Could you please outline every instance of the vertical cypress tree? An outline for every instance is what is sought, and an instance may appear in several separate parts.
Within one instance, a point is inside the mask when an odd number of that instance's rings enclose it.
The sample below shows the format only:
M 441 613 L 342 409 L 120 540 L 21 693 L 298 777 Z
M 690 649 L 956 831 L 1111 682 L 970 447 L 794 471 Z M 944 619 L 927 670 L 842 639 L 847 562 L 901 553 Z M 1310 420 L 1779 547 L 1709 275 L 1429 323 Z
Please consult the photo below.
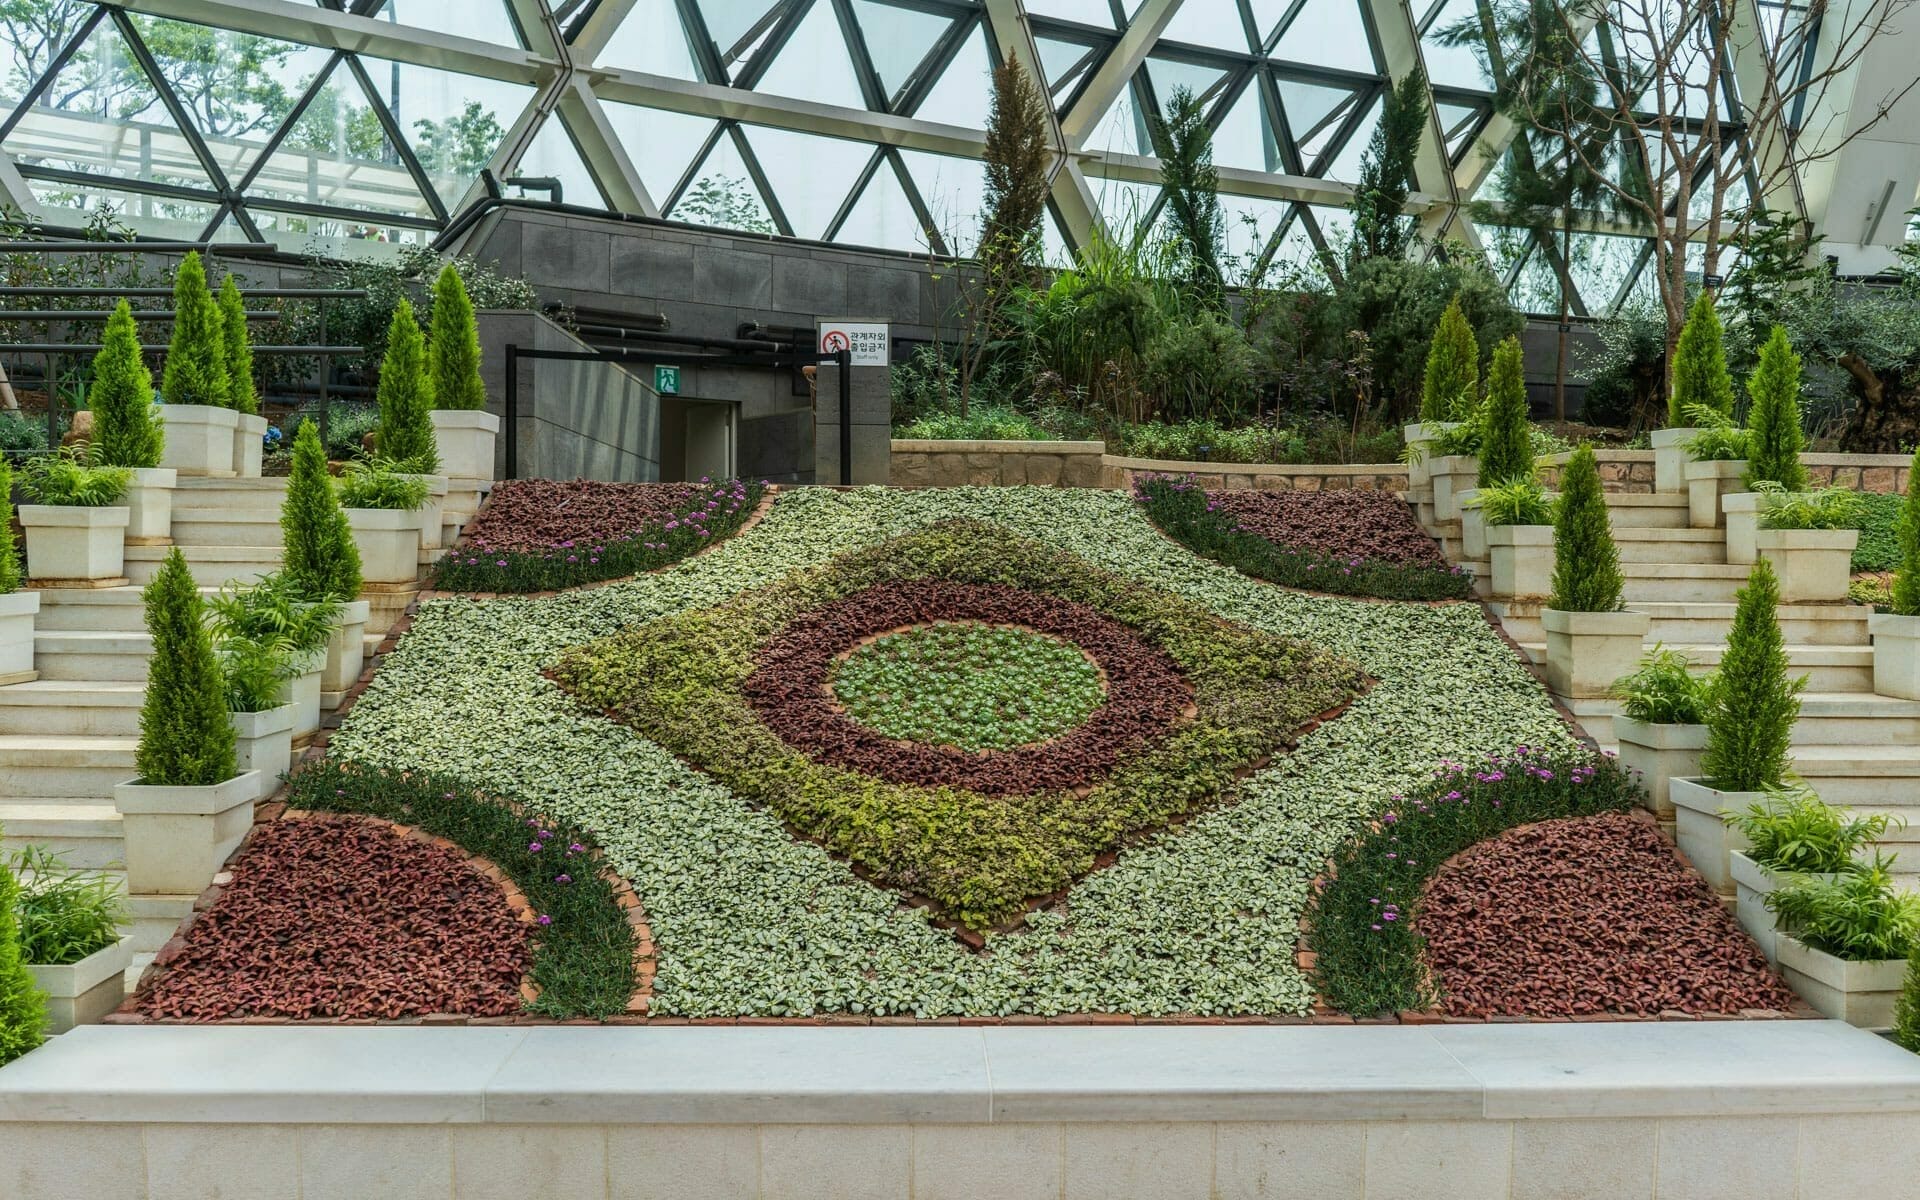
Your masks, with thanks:
M 433 406 L 440 409 L 477 410 L 485 407 L 485 392 L 480 373 L 481 353 L 473 307 L 460 275 L 450 263 L 443 267 L 435 283 L 428 351 L 430 360 Z
M 136 755 L 136 769 L 141 783 L 164 786 L 206 786 L 220 783 L 236 775 L 235 735 L 226 704 L 226 687 L 203 616 L 201 596 L 178 547 L 174 547 L 143 593 L 147 627 L 154 640 L 140 722 L 141 733 Z
M 164 445 L 162 428 L 153 409 L 152 376 L 142 357 L 137 328 L 127 300 L 121 299 L 106 324 L 101 351 L 95 356 L 87 400 L 94 422 L 90 452 L 93 464 L 138 468 L 156 467 L 161 459 Z
M 1920 616 L 1920 451 L 1917 451 L 1909 469 L 1909 483 L 1896 530 L 1901 553 L 1901 562 L 1893 582 L 1891 608 L 1896 615 Z
M 8 460 L 0 456 L 0 596 L 17 591 L 20 584 L 20 565 L 11 526 L 13 511 L 11 502 L 12 470 Z
M 1010 54 L 993 73 L 991 106 L 986 128 L 983 209 L 979 254 L 987 288 L 1000 293 L 1026 281 L 1035 252 L 1041 241 L 1041 222 L 1049 189 L 1047 170 L 1052 156 L 1047 141 L 1048 107 L 1017 54 Z
M 1555 513 L 1555 565 L 1550 608 L 1576 612 L 1612 612 L 1621 608 L 1624 583 L 1619 567 L 1617 549 L 1611 536 L 1602 485 L 1597 471 L 1597 460 L 1590 446 L 1582 445 L 1572 455 L 1562 473 L 1561 494 Z
M 217 304 L 221 320 L 225 362 L 229 383 L 230 406 L 242 414 L 258 415 L 258 401 L 253 372 L 253 361 L 243 299 L 231 273 L 223 278 Z
M 1889 1038 L 1896 1044 L 1912 1053 L 1920 1054 L 1920 938 L 1916 938 L 1908 957 L 1901 995 L 1897 1001 Z
M 1515 480 L 1532 479 L 1535 470 L 1530 413 L 1524 377 L 1522 348 L 1518 338 L 1510 336 L 1496 347 L 1488 377 L 1486 423 L 1479 462 L 1478 485 L 1483 488 Z
M 298 592 L 312 600 L 332 599 L 348 603 L 358 597 L 361 585 L 361 561 L 328 469 L 325 451 L 312 420 L 303 420 L 294 440 L 287 491 L 280 518 L 284 548 L 284 575 Z
M 377 389 L 378 419 L 376 445 L 379 455 L 400 465 L 400 469 L 416 473 L 435 473 L 439 464 L 429 414 L 432 408 L 431 380 L 427 373 L 423 338 L 410 303 L 404 297 L 398 301 L 391 323 Z
M 1773 481 L 1790 491 L 1805 491 L 1809 480 L 1799 457 L 1804 444 L 1799 405 L 1801 382 L 1801 359 L 1792 349 L 1783 326 L 1775 325 L 1760 351 L 1756 368 L 1748 383 L 1750 406 L 1748 415 L 1749 463 L 1744 483 L 1751 490 L 1756 482 Z
M 163 369 L 161 392 L 166 404 L 231 407 L 224 324 L 209 289 L 198 252 L 188 252 L 177 270 L 174 285 L 174 327 Z
M 1728 417 L 1732 416 L 1734 399 L 1732 379 L 1725 355 L 1723 327 L 1710 292 L 1703 290 L 1693 304 L 1676 346 L 1672 370 L 1668 423 L 1671 428 L 1688 427 L 1693 423 L 1686 415 L 1687 406 L 1705 405 Z
M 1715 682 L 1707 722 L 1707 740 L 1701 762 L 1702 775 L 1721 790 L 1754 791 L 1782 782 L 1788 770 L 1791 733 L 1800 708 L 1798 696 L 1806 678 L 1791 679 L 1784 638 L 1776 620 L 1779 587 L 1772 565 L 1763 557 L 1754 564 L 1747 585 L 1739 591 L 1735 616 Z
M 44 1001 L 24 963 L 18 920 L 19 883 L 4 861 L 0 861 L 0 1066 L 39 1046 L 44 1039 L 45 1014 Z
M 1471 411 L 1476 401 L 1479 384 L 1479 347 L 1472 328 L 1466 318 L 1456 295 L 1448 304 L 1435 330 L 1426 360 L 1420 412 L 1423 423 L 1464 419 Z

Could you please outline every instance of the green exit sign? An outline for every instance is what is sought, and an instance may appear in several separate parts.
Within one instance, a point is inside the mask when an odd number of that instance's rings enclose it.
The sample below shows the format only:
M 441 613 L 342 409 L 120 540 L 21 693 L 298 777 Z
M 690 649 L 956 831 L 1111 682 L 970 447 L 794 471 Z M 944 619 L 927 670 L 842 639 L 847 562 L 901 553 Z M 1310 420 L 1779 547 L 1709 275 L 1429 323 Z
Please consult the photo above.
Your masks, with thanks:
M 676 366 L 656 366 L 654 374 L 656 392 L 663 395 L 678 395 L 680 391 L 680 368 Z

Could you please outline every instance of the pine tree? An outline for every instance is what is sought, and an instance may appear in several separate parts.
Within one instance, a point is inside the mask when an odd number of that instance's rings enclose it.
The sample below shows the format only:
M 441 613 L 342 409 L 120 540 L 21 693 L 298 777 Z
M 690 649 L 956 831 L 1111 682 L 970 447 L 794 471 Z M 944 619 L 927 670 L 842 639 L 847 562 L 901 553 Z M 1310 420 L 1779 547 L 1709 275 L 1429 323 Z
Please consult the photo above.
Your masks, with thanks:
M 1756 791 L 1784 780 L 1790 764 L 1788 749 L 1805 679 L 1791 680 L 1784 638 L 1776 620 L 1779 587 L 1772 565 L 1763 557 L 1754 564 L 1747 585 L 1738 593 L 1738 604 L 1714 686 L 1707 721 L 1707 742 L 1701 758 L 1701 774 L 1717 788 L 1732 791 Z
M 126 299 L 120 300 L 105 326 L 101 351 L 95 356 L 87 400 L 94 420 L 90 452 L 92 464 L 142 468 L 158 467 L 164 447 L 163 430 L 153 408 L 152 376 L 142 357 L 137 327 Z
M 1555 563 L 1549 607 L 1571 612 L 1611 612 L 1622 608 L 1623 578 L 1619 568 L 1618 553 L 1611 535 L 1603 491 L 1593 450 L 1584 444 L 1573 453 L 1562 472 L 1561 493 L 1555 512 Z
M 44 1001 L 24 963 L 18 919 L 19 903 L 19 883 L 4 860 L 0 860 L 0 1065 L 4 1065 L 40 1045 L 43 1040 L 46 1020 Z
M 435 283 L 428 350 L 434 408 L 457 410 L 479 410 L 485 407 L 485 391 L 481 376 L 481 350 L 472 304 L 458 270 L 450 263 L 443 267 Z
M 1920 938 L 1916 938 L 1908 957 L 1901 994 L 1897 1001 L 1889 1038 L 1897 1045 L 1913 1053 L 1920 1054 Z
M 229 384 L 230 407 L 245 415 L 258 415 L 258 401 L 253 372 L 253 361 L 244 302 L 233 276 L 230 272 L 223 279 L 217 303 L 222 325 L 225 360 Z
M 1535 471 L 1530 412 L 1524 376 L 1522 348 L 1518 338 L 1510 336 L 1496 347 L 1488 377 L 1486 424 L 1479 461 L 1478 485 L 1483 488 L 1513 481 L 1531 479 Z
M 1165 118 L 1153 113 L 1149 126 L 1153 147 L 1160 160 L 1161 179 L 1171 233 L 1186 268 L 1186 284 L 1201 301 L 1217 306 L 1224 303 L 1224 278 L 1220 262 L 1225 238 L 1225 221 L 1218 195 L 1218 177 L 1212 154 L 1212 131 L 1205 118 L 1205 104 L 1184 86 L 1174 88 L 1167 101 Z
M 1905 500 L 1896 524 L 1896 530 L 1902 561 L 1893 581 L 1891 609 L 1895 614 L 1920 617 L 1920 451 L 1917 451 L 1909 469 L 1909 482 Z
M 1473 330 L 1456 295 L 1449 303 L 1436 327 L 1427 355 L 1420 411 L 1423 423 L 1465 419 L 1476 403 L 1479 384 L 1479 347 Z
M 361 585 L 361 560 L 328 470 L 325 451 L 312 420 L 303 420 L 294 439 L 290 475 L 280 518 L 284 547 L 284 575 L 298 592 L 312 600 L 352 601 L 358 597 Z
M 376 447 L 380 457 L 393 461 L 404 471 L 425 474 L 436 472 L 439 465 L 430 418 L 432 381 L 426 370 L 424 341 L 410 303 L 402 297 L 396 306 L 390 327 L 377 388 L 378 418 Z
M 173 331 L 163 369 L 161 394 L 167 404 L 231 407 L 224 324 L 208 287 L 199 254 L 189 251 L 175 274 Z
M 1749 461 L 1744 484 L 1750 491 L 1760 481 L 1773 481 L 1790 491 L 1804 491 L 1809 483 L 1800 455 L 1804 443 L 1799 405 L 1801 382 L 1801 359 L 1792 349 L 1783 326 L 1775 325 L 1760 351 L 1756 368 L 1748 383 L 1750 406 L 1748 415 Z
M 153 638 L 135 767 L 141 783 L 152 786 L 206 786 L 220 783 L 236 775 L 235 733 L 226 704 L 226 687 L 202 613 L 202 602 L 194 580 L 178 547 L 174 547 L 143 593 L 147 628 Z
M 0 456 L 0 596 L 18 590 L 21 581 L 20 566 L 11 525 L 14 513 L 11 502 L 12 472 L 10 463 L 4 456 Z
M 1733 384 L 1725 353 L 1723 327 L 1710 292 L 1703 290 L 1694 303 L 1676 345 L 1672 369 L 1668 424 L 1673 428 L 1688 427 L 1693 423 L 1685 414 L 1688 406 L 1703 405 L 1731 418 L 1734 404 Z
M 1013 53 L 993 72 L 993 92 L 984 148 L 985 171 L 980 256 L 988 289 L 1005 289 L 1023 281 L 1040 241 L 1041 220 L 1049 188 L 1047 169 L 1052 155 L 1047 142 L 1047 108 L 1031 76 Z
M 1427 126 L 1427 89 L 1424 75 L 1417 67 L 1386 93 L 1379 121 L 1361 161 L 1350 207 L 1353 214 L 1353 237 L 1348 253 L 1350 265 L 1371 258 L 1403 258 L 1412 240 L 1414 220 L 1402 212 L 1411 190 L 1416 155 Z

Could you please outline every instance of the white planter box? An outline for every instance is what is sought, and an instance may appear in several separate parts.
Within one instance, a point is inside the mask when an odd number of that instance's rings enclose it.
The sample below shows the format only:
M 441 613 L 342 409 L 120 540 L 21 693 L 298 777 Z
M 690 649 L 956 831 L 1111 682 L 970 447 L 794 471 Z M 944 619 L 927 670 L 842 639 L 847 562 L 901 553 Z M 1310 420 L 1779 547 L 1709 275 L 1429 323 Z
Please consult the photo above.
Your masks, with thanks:
M 124 539 L 131 512 L 123 505 L 100 507 L 60 506 L 25 504 L 16 509 L 25 531 L 28 576 L 36 581 L 86 581 L 118 578 L 124 574 Z
M 35 619 L 40 607 L 41 597 L 37 591 L 19 591 L 0 595 L 0 685 L 29 680 L 34 674 Z
M 1678 846 L 1714 890 L 1724 896 L 1733 896 L 1734 888 L 1730 863 L 1730 852 L 1749 848 L 1746 837 L 1726 824 L 1723 813 L 1743 811 L 1752 804 L 1766 800 L 1765 792 L 1724 791 L 1710 787 L 1698 778 L 1676 777 L 1669 780 L 1669 795 L 1674 806 L 1676 822 L 1675 839 Z
M 1718 460 L 1714 461 L 1689 461 L 1683 470 L 1689 497 L 1689 525 L 1694 528 L 1713 528 L 1723 524 L 1722 497 L 1742 490 L 1748 465 L 1747 460 Z
M 1731 873 L 1736 889 L 1736 917 L 1740 925 L 1753 939 L 1771 961 L 1777 961 L 1775 916 L 1766 906 L 1766 897 L 1795 876 L 1779 873 L 1761 866 L 1743 851 L 1733 851 L 1729 857 Z M 1822 873 L 1808 873 L 1805 878 L 1832 880 L 1837 875 Z
M 1454 455 L 1431 458 L 1427 462 L 1433 487 L 1435 518 L 1439 523 L 1460 520 L 1459 493 L 1477 488 L 1478 460 L 1476 456 Z
M 26 964 L 36 988 L 46 994 L 47 1033 L 52 1034 L 64 1033 L 78 1025 L 94 1023 L 119 1007 L 125 997 L 124 976 L 132 962 L 133 940 L 129 935 L 73 964 L 52 965 Z
M 240 772 L 257 774 L 259 786 L 254 799 L 266 798 L 279 786 L 280 777 L 290 768 L 292 731 L 298 705 L 287 703 L 271 709 L 251 713 L 235 712 L 229 714 L 236 732 L 236 757 Z
M 331 633 L 321 674 L 320 689 L 323 694 L 339 694 L 349 690 L 357 681 L 364 666 L 364 641 L 365 627 L 370 614 L 370 602 L 356 599 L 344 605 L 341 617 Z
M 1872 636 L 1874 664 L 1874 691 L 1879 695 L 1904 699 L 1920 700 L 1920 616 L 1907 616 L 1876 612 L 1869 619 L 1869 629 Z M 0 675 L 4 675 L 4 666 L 0 664 Z M 0 597 L 1 605 L 6 597 Z
M 1549 686 L 1558 695 L 1575 698 L 1610 697 L 1614 682 L 1637 667 L 1652 617 L 1647 614 L 1629 611 L 1593 613 L 1542 608 L 1541 621 L 1546 633 L 1546 670 Z
M 467 479 L 493 480 L 494 476 L 496 439 L 501 426 L 501 417 L 483 410 L 434 410 L 430 413 L 441 470 L 446 476 Z M 1408 426 L 1409 431 L 1421 426 Z
M 428 489 L 427 500 L 415 511 L 420 535 L 420 547 L 430 549 L 438 549 L 442 543 L 443 510 L 449 486 L 447 476 L 413 474 L 400 477 L 426 482 Z
M 1693 460 L 1683 444 L 1699 431 L 1691 428 L 1664 428 L 1652 430 L 1648 436 L 1655 455 L 1655 493 L 1681 493 L 1687 490 L 1685 467 Z
M 1488 549 L 1492 596 L 1503 599 L 1541 599 L 1551 594 L 1554 563 L 1554 531 L 1552 525 L 1487 526 L 1485 533 Z
M 121 815 L 129 894 L 198 895 L 239 843 L 250 825 L 260 781 L 256 772 L 244 772 L 219 784 L 194 787 L 147 786 L 135 781 L 114 786 L 114 802 Z
M 1847 601 L 1851 572 L 1851 558 L 1859 536 L 1859 530 L 1771 530 L 1762 528 L 1756 531 L 1755 542 L 1758 555 L 1772 563 L 1779 580 L 1780 604 L 1838 602 Z
M 158 410 L 163 422 L 164 447 L 160 466 L 191 476 L 232 477 L 234 473 L 235 437 L 239 414 L 232 409 L 199 405 L 162 404 Z
M 1612 729 L 1618 744 L 1618 761 L 1625 767 L 1638 772 L 1657 818 L 1663 822 L 1674 821 L 1674 808 L 1670 795 L 1669 782 L 1676 777 L 1698 777 L 1701 754 L 1706 743 L 1706 726 L 1702 724 L 1656 724 L 1618 715 L 1613 718 Z
M 1477 503 L 1480 493 L 1478 488 L 1458 493 L 1457 498 L 1461 510 L 1462 556 L 1468 562 L 1486 562 L 1488 550 L 1484 512 Z
M 126 541 L 136 544 L 158 544 L 170 539 L 172 498 L 177 479 L 176 470 L 163 468 L 134 468 L 125 499 L 130 515 L 125 534 Z
M 1808 946 L 1783 931 L 1776 936 L 1777 961 L 1784 978 L 1802 998 L 1823 1015 L 1864 1029 L 1879 1030 L 1889 1028 L 1906 973 L 1906 959 L 1855 962 L 1844 960 Z
M 265 416 L 241 414 L 235 411 L 235 427 L 232 448 L 232 471 L 237 476 L 245 478 L 260 478 L 264 447 L 263 440 L 269 424 Z
M 1759 515 L 1765 498 L 1762 493 L 1734 491 L 1723 495 L 1720 501 L 1726 527 L 1726 557 L 1728 564 L 1749 565 L 1757 560 L 1756 538 Z
M 324 664 L 324 654 L 316 654 L 305 671 L 282 683 L 278 698 L 283 706 L 292 706 L 294 711 L 290 732 L 291 739 L 299 740 L 318 730 L 321 719 L 321 682 Z
M 359 509 L 349 508 L 345 510 L 361 560 L 363 581 L 367 583 L 411 583 L 418 577 L 421 542 L 420 517 L 418 510 Z

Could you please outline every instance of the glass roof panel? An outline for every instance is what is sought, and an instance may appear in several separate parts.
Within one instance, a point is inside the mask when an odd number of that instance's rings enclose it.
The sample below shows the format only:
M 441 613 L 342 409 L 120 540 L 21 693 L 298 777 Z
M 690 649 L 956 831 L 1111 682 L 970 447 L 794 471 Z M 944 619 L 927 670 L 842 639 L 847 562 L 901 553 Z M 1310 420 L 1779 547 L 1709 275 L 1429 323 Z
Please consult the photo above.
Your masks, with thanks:
M 1626 282 L 1644 246 L 1644 240 L 1639 238 L 1596 234 L 1576 233 L 1572 240 L 1572 253 L 1569 271 L 1575 288 L 1589 312 L 1604 313 L 1609 310 L 1615 296 Z
M 1164 113 L 1176 88 L 1183 87 L 1210 106 L 1229 73 L 1222 68 L 1159 58 L 1148 58 L 1145 67 L 1159 106 Z
M 984 129 L 989 109 L 992 66 L 984 31 L 978 31 L 967 37 L 932 89 L 916 109 L 916 115 L 928 120 L 975 129 Z
M 912 150 L 901 150 L 900 154 L 929 214 L 950 250 L 958 254 L 971 254 L 977 245 L 985 206 L 985 165 L 979 161 Z
M 656 205 L 665 205 L 718 122 L 714 119 L 602 100 L 601 107 Z
M 914 252 L 924 251 L 930 244 L 892 167 L 884 161 L 851 210 L 837 238 L 840 242 L 885 249 Z
M 1098 59 L 1094 48 L 1081 43 L 1036 36 L 1036 44 L 1040 55 L 1042 72 L 1048 89 L 1058 107 L 1086 76 Z
M 876 149 L 869 144 L 765 127 L 743 126 L 749 144 L 796 237 L 821 239 L 844 200 L 851 182 L 859 177 Z
M 1112 105 L 1096 124 L 1087 137 L 1085 144 L 1087 149 L 1121 153 L 1140 154 L 1151 153 L 1150 138 L 1135 98 L 1134 89 L 1130 86 L 1122 89 Z
M 556 112 L 548 116 L 515 166 L 515 172 L 525 176 L 554 176 L 562 183 L 564 201 L 569 204 L 591 207 L 608 207 L 607 201 L 581 156 L 560 114 Z
M 1378 70 L 1358 0 L 1307 0 L 1287 26 L 1273 52 L 1273 58 L 1323 67 L 1373 74 Z
M 853 8 L 869 57 L 889 96 L 897 94 L 939 39 L 954 22 L 948 17 L 878 0 L 852 0 Z
M 74 183 L 28 178 L 26 182 L 36 202 L 46 210 L 70 210 L 76 213 L 96 210 L 104 205 L 113 210 L 117 219 L 143 236 L 195 241 L 219 209 L 212 203 L 133 193 L 117 186 L 115 180 L 103 178 L 97 183 Z M 77 225 L 85 223 L 77 217 L 69 223 Z
M 8 110 L 35 83 L 56 54 L 69 42 L 95 10 L 93 5 L 69 1 L 62 4 L 0 4 L 0 98 L 4 98 Z
M 1357 179 L 1360 165 L 1369 143 L 1380 120 L 1382 104 L 1377 98 L 1370 106 L 1352 133 L 1335 154 L 1331 162 L 1322 173 L 1325 177 L 1345 182 L 1351 182 Z
M 749 232 L 773 234 L 776 228 L 763 199 L 758 192 L 731 136 L 722 136 L 700 166 L 691 185 L 666 215 L 676 220 Z
M 519 49 L 522 44 L 504 0 L 386 0 L 385 5 L 375 14 L 376 18 L 408 26 L 452 33 Z
M 1161 34 L 1162 40 L 1242 52 L 1250 49 L 1236 0 L 1183 0 Z
M 1213 135 L 1212 144 L 1214 162 L 1221 166 L 1273 172 L 1281 169 L 1277 143 L 1273 136 L 1261 97 L 1259 82 L 1255 79 L 1250 81 L 1225 114 Z
M 854 108 L 865 108 L 866 104 L 844 38 L 830 2 L 816 0 L 754 87 L 756 91 Z
M 386 214 L 431 217 L 432 209 L 418 189 L 401 156 L 387 136 L 368 97 L 343 60 L 329 73 L 322 87 L 246 190 L 249 196 Z
M 507 133 L 536 94 L 534 87 L 405 63 L 390 62 L 361 55 L 361 63 L 446 207 L 454 209 L 500 147 Z
M 1355 93 L 1343 88 L 1291 79 L 1281 78 L 1276 81 L 1287 125 L 1304 158 L 1310 161 L 1327 146 L 1333 132 L 1357 98 Z
M 1110 29 L 1115 28 L 1111 7 L 1106 0 L 1030 0 L 1026 5 L 1027 12 L 1035 16 L 1056 18 L 1081 24 L 1098 26 Z
M 699 79 L 688 38 L 674 0 L 638 0 L 617 27 L 596 61 L 597 65 L 635 70 L 690 81 Z
M 1446 35 L 1457 27 L 1478 31 L 1479 13 L 1474 0 L 1443 0 L 1422 30 L 1422 57 L 1433 84 L 1482 91 L 1492 91 L 1494 84 L 1481 55 L 1474 47 L 1481 42 L 1450 44 L 1455 39 Z M 1476 32 L 1476 39 L 1484 37 Z

